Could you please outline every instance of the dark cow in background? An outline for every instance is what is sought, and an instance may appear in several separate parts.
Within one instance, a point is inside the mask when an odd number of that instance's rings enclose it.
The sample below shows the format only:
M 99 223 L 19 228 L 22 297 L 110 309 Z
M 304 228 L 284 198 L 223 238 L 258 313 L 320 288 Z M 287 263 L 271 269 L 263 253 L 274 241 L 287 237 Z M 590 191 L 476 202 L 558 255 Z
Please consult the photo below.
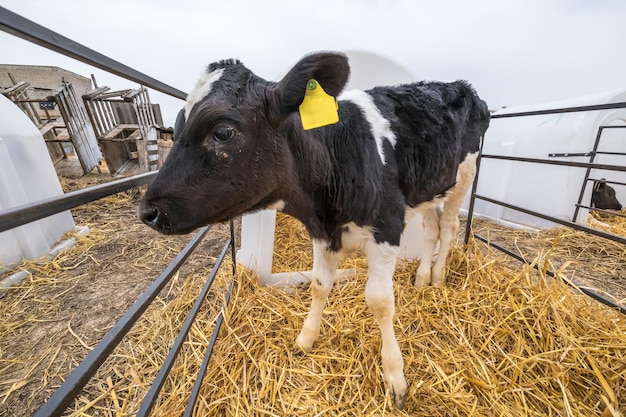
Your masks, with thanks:
M 235 59 L 211 64 L 188 98 L 175 126 L 175 143 L 167 160 L 145 195 L 139 210 L 140 220 L 164 234 L 187 233 L 202 225 L 226 221 L 241 214 L 267 208 L 276 208 L 302 221 L 313 240 L 314 262 L 311 286 L 312 305 L 296 343 L 309 353 L 319 335 L 322 313 L 341 259 L 355 249 L 365 250 L 369 267 L 365 298 L 381 329 L 383 373 L 395 405 L 404 408 L 408 386 L 403 373 L 403 360 L 393 329 L 394 304 L 393 275 L 405 218 L 418 211 L 423 211 L 429 246 L 440 240 L 440 255 L 432 270 L 432 282 L 439 283 L 443 280 L 445 258 L 452 238 L 458 228 L 458 210 L 475 174 L 475 159 L 490 118 L 487 107 L 468 83 L 461 81 L 449 83 L 425 82 L 346 93 L 338 103 L 338 122 L 305 131 L 299 110 L 308 89 L 320 85 L 330 96 L 337 97 L 346 83 L 350 72 L 347 57 L 338 53 L 316 53 L 302 58 L 278 84 L 261 79 Z M 416 284 L 431 283 L 430 257 L 421 270 Z
M 608 185 L 603 177 L 603 179 L 594 183 L 591 200 L 591 206 L 597 208 L 601 209 L 605 209 L 622 210 L 622 204 L 617 200 L 614 188 Z

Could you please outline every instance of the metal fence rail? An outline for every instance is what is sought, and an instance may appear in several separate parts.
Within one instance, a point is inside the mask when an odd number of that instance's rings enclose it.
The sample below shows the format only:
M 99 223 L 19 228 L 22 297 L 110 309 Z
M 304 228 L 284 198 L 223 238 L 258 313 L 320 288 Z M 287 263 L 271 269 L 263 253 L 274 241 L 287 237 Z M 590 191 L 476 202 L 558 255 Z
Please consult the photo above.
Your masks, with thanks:
M 622 156 L 626 157 L 626 153 L 610 152 L 598 151 L 603 132 L 606 130 L 626 129 L 626 126 L 620 125 L 615 126 L 600 126 L 597 133 L 592 150 L 585 156 L 589 157 L 589 162 L 593 163 L 597 155 L 605 155 Z M 582 201 L 590 179 L 591 168 L 587 168 L 585 172 L 585 178 L 581 187 L 578 200 L 576 204 L 572 220 L 576 221 L 581 208 L 587 208 L 582 205 Z M 598 181 L 606 182 L 603 179 Z
M 62 54 L 108 72 L 138 83 L 171 96 L 184 100 L 187 97 L 185 93 L 121 63 L 82 45 L 58 33 L 48 29 L 9 10 L 0 6 L 0 30 Z
M 567 221 L 481 195 L 477 194 L 477 188 L 480 177 L 480 168 L 485 159 L 504 160 L 527 163 L 555 165 L 567 167 L 587 168 L 585 182 L 590 180 L 589 173 L 591 169 L 600 169 L 612 171 L 626 172 L 626 166 L 583 162 L 559 161 L 534 158 L 519 157 L 489 154 L 483 154 L 481 148 L 477 162 L 476 176 L 471 191 L 465 233 L 465 244 L 469 241 L 470 236 L 487 244 L 526 264 L 531 264 L 528 260 L 501 246 L 494 243 L 472 231 L 472 222 L 474 215 L 474 206 L 477 199 L 559 224 L 566 227 L 581 231 L 619 243 L 626 244 L 626 238 L 621 236 L 588 227 L 572 221 Z M 492 115 L 492 119 L 541 115 L 626 108 L 626 102 L 599 105 L 581 106 L 513 113 L 497 115 Z M 574 282 L 567 282 L 589 296 L 601 302 L 626 314 L 626 307 L 599 293 Z M 594 146 L 594 151 L 583 155 L 565 154 L 550 154 L 549 157 L 560 156 L 592 156 L 601 152 L 596 152 L 601 131 L 607 127 L 601 125 Z M 576 208 L 590 208 L 580 204 L 584 190 L 584 184 Z M 624 154 L 611 152 L 602 152 L 603 154 L 620 155 Z M 546 271 L 547 275 L 554 276 L 554 272 Z M 622 184 L 614 181 L 606 181 L 607 183 Z M 606 210 L 592 209 L 601 212 Z M 623 216 L 617 212 L 617 216 Z
M 616 303 L 611 299 L 597 292 L 582 286 L 577 286 L 578 290 L 584 293 L 588 296 L 604 304 L 618 309 L 622 314 L 626 314 L 626 306 L 621 305 Z M 519 261 L 530 265 L 531 262 L 520 255 L 502 246 L 491 241 L 484 237 L 474 233 L 474 238 L 489 245 L 489 247 L 494 248 Z M 555 273 L 549 269 L 544 272 L 549 276 L 554 277 Z M 532 266 L 539 271 L 539 265 L 536 264 Z
M 178 355 L 198 313 L 208 293 L 211 288 L 215 277 L 233 239 L 232 232 L 233 228 L 231 226 L 231 239 L 224 247 L 219 257 L 216 265 L 213 269 L 202 290 L 198 296 L 179 333 L 157 375 L 146 396 L 146 400 L 142 402 L 141 406 L 136 416 L 148 416 L 157 399 L 159 393 Z M 222 321 L 222 313 L 220 313 L 218 321 L 212 334 L 216 337 L 220 329 Z M 227 303 L 232 289 L 232 281 L 227 293 Z M 202 381 L 204 372 L 202 370 L 202 374 L 197 377 L 196 381 Z M 213 346 L 214 341 L 208 346 L 209 356 Z
M 0 233 L 25 224 L 86 204 L 110 195 L 116 194 L 143 185 L 151 183 L 158 172 L 151 172 L 99 185 L 53 197 L 41 200 L 28 204 L 0 211 Z
M 135 303 L 102 339 L 65 381 L 53 394 L 50 398 L 36 413 L 35 417 L 54 416 L 59 416 L 79 393 L 114 349 L 143 313 L 158 294 L 162 290 L 193 251 L 199 244 L 208 231 L 210 227 L 203 227 L 154 282 L 138 299 Z

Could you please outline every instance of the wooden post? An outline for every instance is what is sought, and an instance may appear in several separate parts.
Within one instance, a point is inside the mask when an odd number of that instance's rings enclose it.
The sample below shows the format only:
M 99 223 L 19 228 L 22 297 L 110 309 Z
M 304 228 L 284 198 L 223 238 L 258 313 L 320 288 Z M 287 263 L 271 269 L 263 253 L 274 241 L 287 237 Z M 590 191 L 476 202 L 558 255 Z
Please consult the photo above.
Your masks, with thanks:
M 169 140 L 163 140 L 159 139 L 158 142 L 158 169 L 160 169 L 168 156 L 170 151 L 173 144 L 173 141 Z
M 149 172 L 149 164 L 148 145 L 147 141 L 143 140 L 136 140 L 136 143 L 138 155 L 138 159 L 139 171 L 140 173 Z

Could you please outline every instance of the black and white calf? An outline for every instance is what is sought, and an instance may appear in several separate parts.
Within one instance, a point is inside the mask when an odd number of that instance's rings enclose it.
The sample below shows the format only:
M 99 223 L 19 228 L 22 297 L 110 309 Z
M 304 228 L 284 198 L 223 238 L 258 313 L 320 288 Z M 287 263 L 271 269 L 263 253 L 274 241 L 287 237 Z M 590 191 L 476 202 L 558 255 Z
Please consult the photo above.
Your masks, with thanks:
M 369 270 L 365 294 L 367 302 L 381 328 L 383 372 L 395 405 L 401 409 L 406 402 L 407 385 L 403 372 L 403 359 L 393 331 L 394 296 L 392 279 L 405 218 L 422 210 L 428 238 L 425 247 L 432 252 L 439 237 L 440 254 L 431 271 L 430 255 L 426 255 L 419 270 L 416 284 L 441 283 L 444 278 L 445 259 L 453 236 L 458 228 L 458 210 L 475 174 L 475 158 L 489 121 L 488 108 L 466 81 L 419 83 L 346 92 L 338 103 L 339 122 L 307 131 L 303 129 L 299 108 L 311 80 L 315 80 L 331 97 L 339 96 L 350 73 L 347 57 L 337 53 L 316 53 L 305 57 L 292 68 L 279 83 L 269 82 L 257 76 L 236 60 L 226 60 L 211 64 L 188 98 L 175 126 L 175 143 L 167 160 L 142 201 L 138 214 L 146 224 L 165 234 L 187 233 L 202 225 L 226 221 L 240 214 L 266 208 L 276 208 L 301 220 L 313 239 L 314 258 L 311 309 L 296 343 L 309 352 L 319 335 L 321 316 L 341 259 L 352 250 L 363 249 L 368 259 Z

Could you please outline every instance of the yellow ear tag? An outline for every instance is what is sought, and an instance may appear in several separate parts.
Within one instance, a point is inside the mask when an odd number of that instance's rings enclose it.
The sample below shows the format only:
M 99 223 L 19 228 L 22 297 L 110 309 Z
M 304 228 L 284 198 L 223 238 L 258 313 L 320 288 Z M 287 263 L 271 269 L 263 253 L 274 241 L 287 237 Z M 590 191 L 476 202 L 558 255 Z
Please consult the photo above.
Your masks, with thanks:
M 308 83 L 303 101 L 299 107 L 299 111 L 304 129 L 308 130 L 336 123 L 339 121 L 338 112 L 338 104 L 335 98 L 327 94 L 316 80 L 310 79 Z

